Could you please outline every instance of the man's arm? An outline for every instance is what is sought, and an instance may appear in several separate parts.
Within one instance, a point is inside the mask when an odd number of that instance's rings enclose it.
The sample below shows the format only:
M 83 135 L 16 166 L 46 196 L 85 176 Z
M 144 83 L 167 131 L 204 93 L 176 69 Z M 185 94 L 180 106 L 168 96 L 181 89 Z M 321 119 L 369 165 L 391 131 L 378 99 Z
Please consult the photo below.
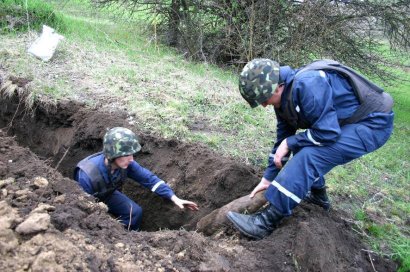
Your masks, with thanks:
M 274 156 L 278 148 L 282 142 L 282 141 L 295 134 L 296 133 L 296 129 L 287 124 L 284 120 L 280 118 L 278 114 L 276 114 L 277 118 L 277 139 L 275 143 L 271 153 L 269 154 L 268 161 L 268 166 L 265 170 L 263 177 L 267 180 L 269 181 L 273 181 L 277 174 L 279 173 L 280 169 L 275 165 L 274 160 Z M 288 160 L 290 155 L 290 151 L 286 157 L 282 158 L 283 161 Z
M 137 162 L 133 161 L 128 168 L 128 176 L 153 192 L 164 198 L 171 199 L 175 194 L 171 188 L 162 180 L 147 169 L 138 164 Z
M 295 82 L 293 91 L 296 95 L 298 104 L 297 105 L 300 109 L 301 113 L 306 120 L 311 124 L 310 128 L 305 131 L 289 137 L 287 139 L 287 143 L 290 150 L 293 151 L 306 146 L 318 146 L 329 145 L 337 141 L 340 135 L 341 131 L 338 121 L 337 114 L 333 104 L 332 89 L 327 80 L 326 75 L 323 71 L 309 71 L 302 77 L 298 78 L 297 82 Z
M 145 187 L 149 188 L 153 192 L 157 194 L 162 197 L 169 199 L 176 205 L 182 209 L 187 208 L 191 210 L 197 211 L 199 209 L 197 204 L 194 202 L 182 199 L 180 199 L 166 183 L 147 169 L 139 165 L 137 162 L 133 161 L 128 169 L 128 176 L 141 184 Z

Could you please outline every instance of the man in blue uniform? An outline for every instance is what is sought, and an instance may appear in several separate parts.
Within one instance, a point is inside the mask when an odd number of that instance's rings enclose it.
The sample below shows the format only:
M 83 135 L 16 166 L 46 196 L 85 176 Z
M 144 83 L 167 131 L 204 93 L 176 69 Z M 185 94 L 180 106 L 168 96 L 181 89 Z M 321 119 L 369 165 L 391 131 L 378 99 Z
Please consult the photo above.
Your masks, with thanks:
M 304 199 L 327 210 L 331 207 L 326 192 L 324 175 L 337 165 L 341 165 L 375 150 L 382 146 L 388 139 L 392 132 L 394 115 L 391 110 L 393 103 L 391 97 L 380 88 L 351 69 L 331 60 L 318 61 L 299 69 L 293 69 L 288 66 L 280 66 L 277 62 L 267 59 L 254 59 L 246 65 L 240 75 L 239 86 L 241 94 L 251 107 L 273 105 L 277 119 L 277 138 L 269 158 L 269 163 L 260 182 L 250 194 L 251 198 L 258 192 L 266 189 L 265 196 L 270 205 L 255 215 L 246 215 L 228 211 L 227 217 L 242 234 L 255 239 L 261 239 L 269 235 L 278 225 L 283 217 L 290 215 L 292 210 Z M 289 160 L 291 153 L 293 157 Z
M 103 151 L 92 155 L 80 161 L 75 169 L 74 178 L 86 192 L 96 197 L 99 201 L 103 201 L 108 207 L 110 213 L 119 218 L 126 228 L 130 230 L 138 230 L 140 226 L 142 217 L 142 208 L 119 190 L 126 178 L 131 178 L 160 196 L 169 199 L 182 209 L 187 208 L 191 210 L 199 210 L 196 203 L 178 198 L 173 191 L 165 182 L 148 170 L 139 165 L 133 158 L 133 154 L 137 153 L 141 147 L 135 134 L 129 129 L 120 127 L 116 127 L 111 129 L 105 134 L 103 144 Z

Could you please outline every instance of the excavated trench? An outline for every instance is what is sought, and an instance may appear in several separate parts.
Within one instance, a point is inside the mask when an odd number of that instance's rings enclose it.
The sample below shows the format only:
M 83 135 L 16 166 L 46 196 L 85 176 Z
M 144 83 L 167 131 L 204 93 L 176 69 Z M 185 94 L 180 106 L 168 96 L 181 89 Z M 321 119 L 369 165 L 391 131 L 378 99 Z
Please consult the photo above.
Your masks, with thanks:
M 24 270 L 28 267 L 41 269 L 52 261 L 54 271 L 82 270 L 97 271 L 246 271 L 257 269 L 263 271 L 393 271 L 398 267 L 394 262 L 370 252 L 347 221 L 341 218 L 348 216 L 339 211 L 325 212 L 321 209 L 304 203 L 294 210 L 294 215 L 286 219 L 274 233 L 261 241 L 251 241 L 237 235 L 237 231 L 225 226 L 216 234 L 208 238 L 194 231 L 200 219 L 226 204 L 249 193 L 259 181 L 261 170 L 221 156 L 202 145 L 165 139 L 143 132 L 135 125 L 130 125 L 128 113 L 118 110 L 108 112 L 72 101 L 60 101 L 55 105 L 39 101 L 28 107 L 23 84 L 13 81 L 18 87 L 12 92 L 3 92 L 0 80 L 0 221 L 8 217 L 5 230 L 0 224 L 0 255 L 5 262 L 0 262 L 0 271 Z M 134 158 L 142 165 L 169 183 L 179 197 L 197 202 L 200 208 L 198 212 L 182 211 L 170 202 L 159 197 L 132 181 L 127 182 L 122 191 L 144 208 L 142 232 L 127 232 L 98 208 L 90 205 L 87 197 L 72 178 L 73 169 L 79 160 L 102 149 L 102 138 L 107 129 L 116 126 L 128 127 L 139 136 L 143 148 Z M 44 204 L 51 218 L 51 224 L 37 235 L 21 233 L 20 222 Z M 44 189 L 32 184 L 33 178 L 38 175 L 47 177 L 52 184 Z M 141 122 L 136 116 L 132 116 L 136 123 Z
M 139 204 L 143 209 L 143 217 L 142 230 L 151 231 L 162 229 L 178 229 L 182 227 L 189 230 L 193 229 L 200 218 L 212 211 L 245 194 L 251 190 L 259 180 L 254 169 L 237 163 L 230 159 L 224 158 L 210 151 L 205 147 L 198 144 L 192 145 L 173 140 L 167 140 L 145 134 L 139 131 L 138 127 L 130 126 L 127 121 L 129 116 L 124 112 L 105 113 L 97 109 L 89 109 L 78 103 L 72 101 L 60 102 L 56 105 L 52 106 L 36 102 L 32 108 L 28 109 L 16 95 L 8 98 L 3 98 L 0 114 L 0 128 L 6 128 L 8 134 L 14 136 L 19 144 L 27 147 L 67 178 L 72 178 L 74 168 L 79 161 L 89 155 L 102 150 L 102 138 L 108 128 L 119 126 L 128 127 L 138 134 L 143 149 L 135 157 L 136 161 L 153 172 L 169 184 L 180 198 L 196 201 L 201 207 L 200 212 L 187 212 L 181 211 L 169 201 L 155 195 L 132 180 L 128 180 L 123 188 L 123 192 Z

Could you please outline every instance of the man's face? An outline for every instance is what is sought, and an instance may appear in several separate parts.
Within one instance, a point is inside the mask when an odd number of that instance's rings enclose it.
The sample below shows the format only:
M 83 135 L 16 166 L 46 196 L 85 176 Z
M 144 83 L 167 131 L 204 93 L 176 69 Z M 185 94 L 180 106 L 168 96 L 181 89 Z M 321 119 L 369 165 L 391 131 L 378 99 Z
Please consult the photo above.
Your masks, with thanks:
M 114 161 L 114 162 L 119 168 L 126 169 L 128 166 L 133 160 L 133 155 L 127 155 L 129 156 L 124 156 L 116 158 Z
M 267 107 L 268 105 L 272 105 L 276 108 L 280 108 L 281 100 L 281 96 L 283 92 L 284 88 L 284 84 L 281 84 L 277 86 L 274 92 L 270 98 L 268 100 L 261 104 L 263 107 Z

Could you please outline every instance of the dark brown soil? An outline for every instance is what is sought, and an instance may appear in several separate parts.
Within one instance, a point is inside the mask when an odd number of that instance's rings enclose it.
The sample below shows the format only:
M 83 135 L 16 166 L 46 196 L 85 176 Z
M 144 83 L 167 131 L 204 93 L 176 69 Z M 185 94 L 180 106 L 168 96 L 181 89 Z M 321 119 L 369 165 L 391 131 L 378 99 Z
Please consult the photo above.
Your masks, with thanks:
M 60 102 L 54 106 L 37 101 L 29 111 L 23 101 L 24 94 L 18 95 L 16 90 L 15 95 L 0 98 L 0 208 L 0 271 L 235 271 L 396 271 L 396 263 L 369 252 L 340 211 L 326 212 L 312 205 L 303 204 L 269 237 L 260 241 L 251 241 L 241 236 L 230 226 L 225 226 L 214 236 L 206 236 L 195 231 L 196 223 L 212 211 L 250 192 L 259 181 L 262 170 L 219 155 L 202 145 L 162 139 L 127 123 L 127 114 L 119 110 L 109 113 L 99 109 L 88 108 L 72 101 Z M 123 191 L 144 208 L 142 232 L 128 232 L 106 212 L 106 207 L 97 203 L 83 192 L 71 177 L 75 164 L 84 157 L 102 149 L 102 138 L 107 128 L 124 125 L 139 134 L 143 149 L 134 159 L 170 184 L 178 196 L 198 202 L 200 212 L 182 212 L 170 202 L 158 197 L 129 180 Z M 40 230 L 22 231 L 21 225 L 36 212 L 51 221 Z M 39 183 L 37 177 L 44 177 L 49 184 Z

